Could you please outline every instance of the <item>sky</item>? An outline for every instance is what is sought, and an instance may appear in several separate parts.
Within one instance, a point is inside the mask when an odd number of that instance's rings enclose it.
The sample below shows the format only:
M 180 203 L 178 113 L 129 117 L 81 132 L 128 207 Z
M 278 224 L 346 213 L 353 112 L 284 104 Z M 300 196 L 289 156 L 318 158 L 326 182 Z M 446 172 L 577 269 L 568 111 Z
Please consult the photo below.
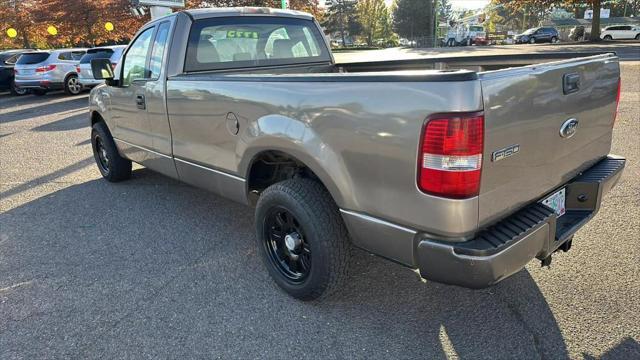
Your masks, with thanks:
M 489 0 L 451 0 L 450 3 L 451 3 L 453 8 L 468 9 L 476 9 L 485 7 L 489 2 Z

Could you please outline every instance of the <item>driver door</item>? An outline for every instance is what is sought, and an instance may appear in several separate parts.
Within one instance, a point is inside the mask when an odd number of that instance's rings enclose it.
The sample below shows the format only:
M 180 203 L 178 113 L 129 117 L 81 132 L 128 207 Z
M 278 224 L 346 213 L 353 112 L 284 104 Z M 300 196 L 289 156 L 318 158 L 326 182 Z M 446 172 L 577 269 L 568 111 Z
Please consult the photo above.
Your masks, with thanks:
M 115 124 L 113 135 L 118 143 L 119 148 L 125 152 L 128 157 L 137 162 L 145 161 L 146 152 L 141 149 L 152 149 L 152 142 L 151 129 L 147 115 L 145 94 L 147 81 L 150 79 L 149 60 L 155 26 L 151 26 L 141 31 L 122 58 L 119 86 L 110 87 L 112 109 L 111 110 L 112 118 Z

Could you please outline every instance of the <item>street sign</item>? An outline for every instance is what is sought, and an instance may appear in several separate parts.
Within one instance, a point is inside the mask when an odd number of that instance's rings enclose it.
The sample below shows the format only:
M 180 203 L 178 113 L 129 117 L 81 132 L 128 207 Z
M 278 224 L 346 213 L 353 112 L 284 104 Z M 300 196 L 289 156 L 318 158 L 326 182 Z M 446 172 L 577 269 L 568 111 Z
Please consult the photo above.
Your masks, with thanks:
M 132 0 L 133 6 L 157 6 L 173 8 L 185 8 L 185 0 Z
M 600 11 L 600 16 L 602 19 L 611 17 L 610 16 L 610 9 L 606 9 L 602 8 Z M 586 9 L 584 15 L 584 19 L 591 20 L 593 19 L 593 10 L 591 9 Z

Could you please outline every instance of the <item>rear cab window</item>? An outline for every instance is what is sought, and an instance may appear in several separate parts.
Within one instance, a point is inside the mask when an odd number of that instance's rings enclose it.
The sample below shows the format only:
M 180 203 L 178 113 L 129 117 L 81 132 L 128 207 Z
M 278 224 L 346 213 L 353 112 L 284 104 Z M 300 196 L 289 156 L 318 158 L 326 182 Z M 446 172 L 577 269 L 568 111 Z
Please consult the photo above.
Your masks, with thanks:
M 324 40 L 313 20 L 293 18 L 251 16 L 249 17 L 215 17 L 196 21 L 192 27 L 189 39 L 185 64 L 185 72 L 273 66 L 325 62 L 330 62 L 331 58 L 325 44 Z
M 42 62 L 48 59 L 50 55 L 49 53 L 26 53 L 21 56 L 20 57 L 16 63 L 16 64 L 21 65 L 28 65 L 37 64 Z

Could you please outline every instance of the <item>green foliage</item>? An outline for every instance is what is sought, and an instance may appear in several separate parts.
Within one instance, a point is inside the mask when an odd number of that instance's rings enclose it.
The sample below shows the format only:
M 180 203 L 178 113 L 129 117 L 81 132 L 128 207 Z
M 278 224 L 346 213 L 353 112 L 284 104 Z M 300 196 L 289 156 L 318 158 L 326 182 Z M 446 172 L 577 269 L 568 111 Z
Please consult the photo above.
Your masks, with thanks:
M 453 14 L 452 6 L 449 0 L 438 0 L 438 17 L 441 19 L 446 19 L 450 20 Z
M 324 19 L 321 23 L 324 28 L 331 33 L 341 32 L 344 26 L 345 35 L 355 36 L 360 34 L 362 31 L 362 26 L 360 22 L 359 16 L 355 2 L 348 1 L 346 2 L 335 3 L 327 9 L 324 15 Z
M 409 38 L 433 36 L 433 0 L 396 0 L 393 17 L 393 26 L 396 32 L 402 37 Z
M 374 44 L 374 41 L 381 41 L 385 43 L 392 35 L 392 21 L 388 10 L 385 4 L 384 0 L 359 0 L 357 7 L 357 11 L 362 27 L 362 34 L 365 38 L 366 43 L 370 46 Z

